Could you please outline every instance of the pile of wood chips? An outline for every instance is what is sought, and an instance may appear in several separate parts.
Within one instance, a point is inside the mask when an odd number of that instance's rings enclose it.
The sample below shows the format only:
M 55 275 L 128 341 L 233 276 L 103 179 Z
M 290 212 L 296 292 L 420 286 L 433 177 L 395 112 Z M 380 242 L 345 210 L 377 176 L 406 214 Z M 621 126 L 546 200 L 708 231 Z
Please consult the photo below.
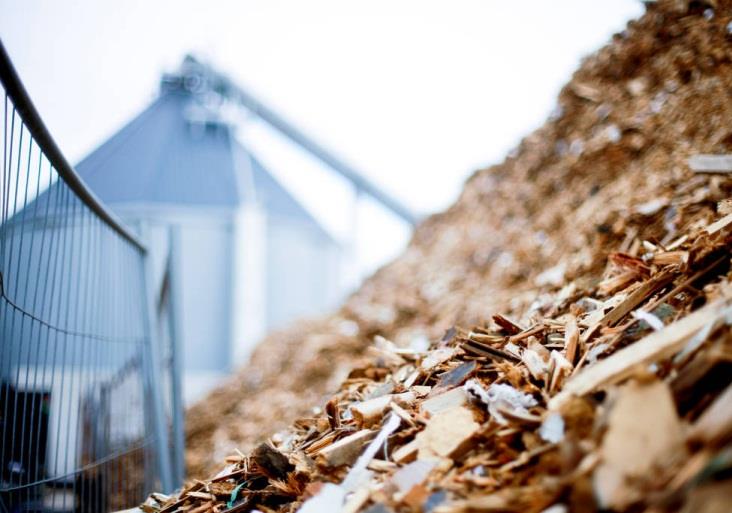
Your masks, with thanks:
M 732 152 L 732 1 L 667 1 L 649 4 L 645 15 L 584 63 L 561 93 L 555 115 L 501 164 L 476 173 L 453 208 L 422 223 L 404 255 L 372 277 L 335 315 L 270 336 L 240 375 L 188 412 L 188 469 L 199 478 L 224 461 L 229 464 L 212 479 L 195 480 L 172 498 L 153 494 L 142 510 L 161 511 L 445 512 L 476 511 L 728 511 L 732 495 L 732 336 L 732 287 L 729 283 L 732 234 L 730 157 L 707 156 Z
M 732 502 L 732 289 L 729 279 L 732 236 L 732 213 L 702 227 L 691 225 L 666 246 L 643 240 L 625 253 L 610 253 L 603 279 L 588 289 L 571 282 L 533 306 L 531 321 L 522 325 L 500 315 L 472 329 L 452 328 L 428 347 L 401 347 L 380 336 L 369 349 L 371 364 L 354 370 L 323 409 L 301 419 L 250 453 L 227 457 L 228 465 L 210 480 L 192 482 L 173 498 L 154 494 L 142 508 L 145 512 L 298 511 L 305 513 L 411 511 L 445 513 L 476 511 L 654 511 L 724 511 Z M 725 201 L 719 209 L 730 210 Z

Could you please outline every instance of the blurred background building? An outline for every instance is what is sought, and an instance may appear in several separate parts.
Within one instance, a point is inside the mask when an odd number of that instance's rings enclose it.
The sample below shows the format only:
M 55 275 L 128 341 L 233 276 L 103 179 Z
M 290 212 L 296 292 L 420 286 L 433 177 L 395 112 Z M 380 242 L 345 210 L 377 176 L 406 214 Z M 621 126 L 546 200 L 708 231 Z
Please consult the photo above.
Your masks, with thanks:
M 597 4 L 571 0 L 550 3 L 528 0 L 520 5 L 472 0 L 458 3 L 379 0 L 358 6 L 327 0 L 300 3 L 274 0 L 220 1 L 209 7 L 189 0 L 114 3 L 85 0 L 69 3 L 0 0 L 0 33 L 53 135 L 97 195 L 145 238 L 154 250 L 158 281 L 168 268 L 180 279 L 153 284 L 164 293 L 161 308 L 182 311 L 176 322 L 185 357 L 187 400 L 191 400 L 245 359 L 257 337 L 295 317 L 324 311 L 378 267 L 400 253 L 409 239 L 411 226 L 370 197 L 358 194 L 350 183 L 256 117 L 243 112 L 182 68 L 160 80 L 161 71 L 175 69 L 185 51 L 194 50 L 331 148 L 368 172 L 367 176 L 419 213 L 437 212 L 453 202 L 471 171 L 501 157 L 554 108 L 556 93 L 579 60 L 642 10 L 641 2 L 627 0 Z M 181 259 L 170 259 L 172 246 L 180 247 Z
M 245 361 L 255 343 L 267 332 L 297 318 L 318 314 L 333 306 L 343 292 L 343 248 L 237 139 L 234 109 L 213 87 L 213 79 L 194 59 L 186 58 L 178 73 L 166 74 L 161 79 L 159 96 L 143 111 L 77 165 L 77 171 L 95 193 L 146 240 L 155 263 L 154 289 L 162 289 L 167 265 L 172 265 L 170 300 L 176 313 L 178 345 L 183 348 L 184 390 L 187 403 L 199 397 L 223 377 Z

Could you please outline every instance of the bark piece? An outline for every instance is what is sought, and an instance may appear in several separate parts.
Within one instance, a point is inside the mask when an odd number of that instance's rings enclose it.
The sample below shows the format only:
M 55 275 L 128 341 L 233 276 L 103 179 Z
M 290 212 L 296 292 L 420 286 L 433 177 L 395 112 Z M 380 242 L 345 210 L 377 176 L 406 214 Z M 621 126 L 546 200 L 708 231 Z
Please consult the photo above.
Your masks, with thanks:
M 253 459 L 262 471 L 270 477 L 276 479 L 285 479 L 288 473 L 296 468 L 291 464 L 286 456 L 266 443 L 261 443 L 255 450 L 252 455 Z
M 464 363 L 453 369 L 440 375 L 438 382 L 434 387 L 435 392 L 448 390 L 461 385 L 474 373 L 477 368 L 477 364 L 476 361 L 470 361 Z
M 461 346 L 466 352 L 480 356 L 485 356 L 498 361 L 502 361 L 506 360 L 511 361 L 518 361 L 519 359 L 512 354 L 484 343 L 472 340 L 468 340 Z

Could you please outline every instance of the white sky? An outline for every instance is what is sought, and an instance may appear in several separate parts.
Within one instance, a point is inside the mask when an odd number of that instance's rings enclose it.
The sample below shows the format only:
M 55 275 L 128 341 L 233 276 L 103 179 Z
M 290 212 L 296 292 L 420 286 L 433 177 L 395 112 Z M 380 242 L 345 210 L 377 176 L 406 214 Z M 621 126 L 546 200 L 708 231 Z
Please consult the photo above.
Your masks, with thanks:
M 555 97 L 583 56 L 595 50 L 643 10 L 639 0 L 530 0 L 519 1 L 471 0 L 439 1 L 254 0 L 222 1 L 0 0 L 0 36 L 48 127 L 71 162 L 77 161 L 143 108 L 156 94 L 160 72 L 174 70 L 187 51 L 203 57 L 396 197 L 421 214 L 442 210 L 455 200 L 464 181 L 475 169 L 498 161 L 528 132 L 542 123 L 555 104 Z M 254 121 L 240 133 L 244 140 L 273 171 L 338 239 L 349 242 L 353 218 L 350 189 Z M 360 270 L 365 273 L 400 251 L 409 231 L 368 202 L 360 202 L 356 246 Z

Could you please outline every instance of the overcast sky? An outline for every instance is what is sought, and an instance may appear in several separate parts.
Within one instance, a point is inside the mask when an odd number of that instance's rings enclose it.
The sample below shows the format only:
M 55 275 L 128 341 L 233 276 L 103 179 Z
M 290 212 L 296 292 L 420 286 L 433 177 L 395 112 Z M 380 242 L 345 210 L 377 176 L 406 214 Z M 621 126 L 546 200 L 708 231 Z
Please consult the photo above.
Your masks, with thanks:
M 69 160 L 75 163 L 155 98 L 160 72 L 174 70 L 188 51 L 206 59 L 417 212 L 424 214 L 445 209 L 457 196 L 464 180 L 476 169 L 499 161 L 525 134 L 542 123 L 555 104 L 556 95 L 582 57 L 598 48 L 643 10 L 638 0 L 589 1 L 585 0 L 523 1 L 460 0 L 439 2 L 384 0 L 355 1 L 251 0 L 223 1 L 0 0 L 0 35 L 43 118 Z M 357 245 L 361 271 L 367 271 L 399 251 L 407 241 L 408 229 L 365 201 L 353 216 L 350 189 L 253 120 L 240 129 L 241 137 L 334 235 L 347 243 L 354 216 L 360 228 Z

